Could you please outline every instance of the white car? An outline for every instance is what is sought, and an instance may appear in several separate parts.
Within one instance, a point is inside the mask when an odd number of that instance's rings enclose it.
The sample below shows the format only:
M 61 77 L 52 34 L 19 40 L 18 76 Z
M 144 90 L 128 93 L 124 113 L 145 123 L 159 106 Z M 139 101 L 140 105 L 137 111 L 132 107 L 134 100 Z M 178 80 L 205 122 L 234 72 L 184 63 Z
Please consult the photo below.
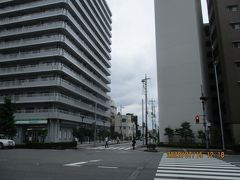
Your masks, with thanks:
M 4 149 L 5 147 L 12 148 L 15 146 L 15 142 L 13 140 L 0 136 L 0 149 Z

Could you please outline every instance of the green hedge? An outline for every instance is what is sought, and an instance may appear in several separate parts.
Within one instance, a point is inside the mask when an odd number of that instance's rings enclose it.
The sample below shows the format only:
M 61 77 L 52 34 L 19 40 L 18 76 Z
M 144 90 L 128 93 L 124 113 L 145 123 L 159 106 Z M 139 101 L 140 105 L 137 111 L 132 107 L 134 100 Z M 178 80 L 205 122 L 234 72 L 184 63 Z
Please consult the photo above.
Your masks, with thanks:
M 229 148 L 236 152 L 239 153 L 240 153 L 240 144 L 236 145 L 234 145 Z
M 77 144 L 78 143 L 74 141 L 72 142 L 64 142 L 48 143 L 37 143 L 37 142 L 35 143 L 31 142 L 31 143 L 29 142 L 25 144 L 20 144 L 16 145 L 16 148 L 20 148 L 37 149 L 63 149 L 72 148 L 76 148 Z
M 157 144 L 157 146 L 162 147 L 170 147 L 185 148 L 202 148 L 202 149 L 206 148 L 206 145 L 204 144 L 192 144 L 176 143 L 163 143 L 161 142 Z M 211 146 L 210 144 L 209 148 L 216 149 L 214 148 L 218 149 L 221 149 L 221 146 Z

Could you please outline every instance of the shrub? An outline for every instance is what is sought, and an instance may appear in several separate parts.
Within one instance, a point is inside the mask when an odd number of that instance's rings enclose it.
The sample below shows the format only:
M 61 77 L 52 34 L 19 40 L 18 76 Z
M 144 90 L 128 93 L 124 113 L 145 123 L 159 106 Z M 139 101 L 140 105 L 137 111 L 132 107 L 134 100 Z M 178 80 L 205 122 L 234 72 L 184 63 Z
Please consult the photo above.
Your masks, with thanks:
M 77 144 L 77 142 L 75 141 L 71 142 L 64 142 L 48 143 L 44 143 L 32 142 L 28 142 L 25 144 L 16 145 L 16 148 L 20 148 L 37 149 L 63 149 L 72 148 L 76 148 Z
M 148 143 L 147 148 L 151 150 L 155 150 L 157 146 L 156 144 L 149 144 Z

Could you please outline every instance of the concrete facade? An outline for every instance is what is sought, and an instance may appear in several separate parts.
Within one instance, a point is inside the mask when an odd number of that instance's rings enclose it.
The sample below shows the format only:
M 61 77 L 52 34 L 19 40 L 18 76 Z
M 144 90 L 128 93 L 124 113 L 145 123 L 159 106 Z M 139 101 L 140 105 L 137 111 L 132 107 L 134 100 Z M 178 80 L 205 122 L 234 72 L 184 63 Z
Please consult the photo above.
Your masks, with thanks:
M 118 134 L 122 134 L 123 138 L 124 139 L 128 138 L 130 139 L 135 136 L 136 136 L 136 128 L 133 118 L 135 117 L 131 114 L 124 115 L 118 114 L 115 119 L 114 122 L 114 131 L 120 133 Z
M 110 127 L 110 121 L 109 105 L 110 80 L 111 54 L 111 13 L 105 0 L 90 1 L 86 0 L 77 1 L 73 0 L 57 0 L 13 1 L 8 0 L 0 2 L 0 103 L 2 103 L 5 96 L 11 97 L 12 101 L 16 106 L 15 118 L 18 131 L 16 139 L 17 144 L 31 140 L 38 141 L 39 135 L 39 131 L 48 129 L 47 142 L 70 141 L 73 139 L 72 134 L 72 129 L 82 123 L 92 126 L 95 122 L 95 113 L 97 126 L 105 126 Z
M 168 138 L 164 135 L 165 131 L 165 128 L 169 127 L 173 129 L 179 128 L 181 124 L 186 121 L 190 123 L 192 130 L 197 138 L 197 130 L 203 130 L 202 119 L 203 112 L 200 100 L 202 79 L 201 74 L 202 44 L 202 33 L 200 29 L 202 28 L 202 18 L 200 1 L 196 0 L 185 0 L 181 1 L 177 0 L 155 0 L 155 13 L 156 35 L 157 68 L 158 87 L 159 117 L 160 139 L 161 142 L 167 142 Z M 195 116 L 200 114 L 200 124 L 195 124 Z
M 240 43 L 240 0 L 208 0 L 207 3 L 208 7 L 210 36 L 213 52 L 212 61 L 216 61 L 218 62 L 217 66 L 218 82 L 220 93 L 221 107 L 224 127 L 225 139 L 226 144 L 240 144 L 240 113 L 239 109 L 240 105 Z M 218 115 L 216 115 L 215 124 L 219 126 L 219 120 Z M 217 107 L 217 98 L 214 103 Z

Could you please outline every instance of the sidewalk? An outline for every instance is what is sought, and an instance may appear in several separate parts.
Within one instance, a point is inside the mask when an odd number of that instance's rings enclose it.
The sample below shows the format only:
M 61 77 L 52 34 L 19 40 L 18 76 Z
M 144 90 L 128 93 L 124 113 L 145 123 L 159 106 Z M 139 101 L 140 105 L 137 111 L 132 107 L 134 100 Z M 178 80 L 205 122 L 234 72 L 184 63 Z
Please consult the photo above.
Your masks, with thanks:
M 78 149 L 92 147 L 94 147 L 94 142 L 89 142 L 91 143 L 85 142 L 82 143 L 82 144 L 79 142 L 78 141 L 77 148 Z M 96 146 L 104 146 L 105 144 L 105 142 L 96 142 Z M 129 141 L 122 141 L 118 144 L 122 144 L 129 143 Z M 116 141 L 112 141 L 109 145 L 113 145 L 118 143 Z

